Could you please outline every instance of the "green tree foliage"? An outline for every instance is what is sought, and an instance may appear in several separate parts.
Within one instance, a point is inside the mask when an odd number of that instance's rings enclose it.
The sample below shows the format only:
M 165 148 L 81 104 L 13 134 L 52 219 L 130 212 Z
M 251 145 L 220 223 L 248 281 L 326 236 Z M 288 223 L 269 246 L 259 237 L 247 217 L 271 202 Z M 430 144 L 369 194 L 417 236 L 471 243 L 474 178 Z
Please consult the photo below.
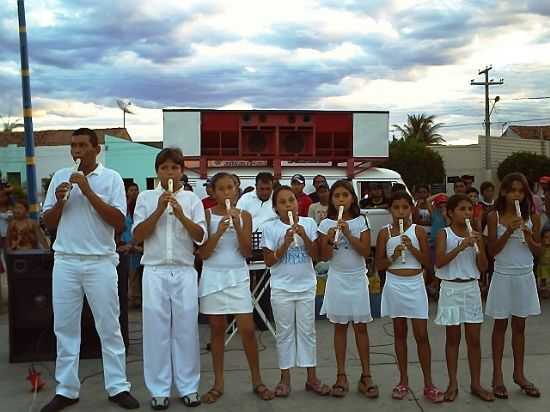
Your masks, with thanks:
M 400 173 L 407 186 L 412 189 L 415 185 L 423 184 L 442 183 L 445 179 L 445 171 L 443 161 L 440 155 L 426 146 L 423 142 L 415 139 L 403 140 L 405 139 L 394 139 L 389 146 L 389 159 L 382 166 L 396 171 Z
M 527 152 L 516 152 L 509 156 L 499 164 L 497 171 L 498 178 L 502 180 L 507 174 L 515 172 L 520 172 L 524 174 L 530 182 L 537 182 L 541 176 L 550 175 L 550 158 L 543 155 Z
M 443 124 L 434 122 L 435 115 L 417 114 L 408 115 L 408 119 L 405 125 L 401 126 L 394 124 L 393 127 L 400 132 L 402 139 L 407 140 L 414 139 L 423 143 L 426 145 L 440 144 L 445 141 L 442 136 L 438 131 Z

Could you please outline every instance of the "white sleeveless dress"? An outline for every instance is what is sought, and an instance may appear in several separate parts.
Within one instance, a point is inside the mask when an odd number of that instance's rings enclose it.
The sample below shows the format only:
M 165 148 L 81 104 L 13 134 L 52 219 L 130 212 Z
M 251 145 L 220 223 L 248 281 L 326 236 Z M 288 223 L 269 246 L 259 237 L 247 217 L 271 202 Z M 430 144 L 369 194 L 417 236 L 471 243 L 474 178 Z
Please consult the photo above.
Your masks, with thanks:
M 486 305 L 486 314 L 495 319 L 507 319 L 512 316 L 525 318 L 532 315 L 539 315 L 541 312 L 535 277 L 533 271 L 533 256 L 527 245 L 523 241 L 521 230 L 516 230 L 510 237 L 499 254 L 495 256 L 495 267 L 488 294 Z M 506 227 L 499 222 L 499 216 L 497 212 L 497 238 L 501 237 L 506 231 Z M 530 219 L 525 223 L 532 230 L 532 223 Z
M 229 227 L 220 239 L 212 255 L 203 262 L 203 267 L 199 284 L 200 312 L 204 314 L 229 314 L 252 313 L 253 309 L 250 289 L 249 270 L 246 260 L 239 250 L 239 245 L 235 229 Z M 209 227 L 211 232 L 217 230 L 219 223 L 224 216 L 216 215 L 211 213 Z
M 469 247 L 462 251 L 448 264 L 443 267 L 436 269 L 436 275 L 441 281 L 437 313 L 434 323 L 444 326 L 455 326 L 467 323 L 483 323 L 483 318 L 482 303 L 480 290 L 478 282 L 480 275 L 477 265 L 477 257 L 473 247 Z M 446 253 L 448 254 L 453 250 L 462 242 L 464 238 L 456 235 L 450 227 L 443 228 L 446 234 Z M 462 282 L 452 282 L 457 279 L 464 281 Z
M 334 250 L 332 259 L 329 263 L 329 269 L 323 304 L 319 313 L 326 315 L 330 322 L 342 324 L 355 323 L 365 323 L 373 321 L 370 305 L 369 284 L 365 259 L 355 251 L 347 239 L 343 235 L 338 238 L 338 248 Z M 347 222 L 353 237 L 360 238 L 361 233 L 369 229 L 365 217 L 362 215 Z M 326 235 L 331 228 L 336 226 L 336 221 L 328 218 L 323 220 L 319 226 L 318 231 Z
M 393 274 L 391 271 L 397 269 L 423 269 L 420 263 L 407 249 L 405 252 L 405 263 L 399 258 L 386 270 L 386 280 L 382 291 L 381 306 L 381 316 L 384 317 L 396 318 L 401 317 L 415 319 L 428 319 L 428 299 L 422 273 L 412 276 L 402 276 Z M 391 237 L 390 226 L 387 227 L 389 237 L 386 246 L 386 252 L 387 256 L 393 255 L 395 249 L 401 242 L 400 235 Z M 412 224 L 404 234 L 410 238 L 412 243 L 415 248 L 419 249 L 419 243 L 416 233 L 416 225 Z

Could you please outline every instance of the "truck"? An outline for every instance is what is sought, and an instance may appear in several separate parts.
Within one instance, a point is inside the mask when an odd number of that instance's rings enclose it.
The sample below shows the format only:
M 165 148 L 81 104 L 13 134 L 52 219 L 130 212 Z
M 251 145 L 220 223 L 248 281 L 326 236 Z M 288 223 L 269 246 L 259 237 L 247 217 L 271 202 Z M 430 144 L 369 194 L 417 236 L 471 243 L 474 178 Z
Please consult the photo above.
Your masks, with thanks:
M 283 184 L 290 184 L 291 177 L 298 172 L 306 178 L 306 194 L 313 191 L 312 180 L 317 175 L 324 175 L 329 185 L 340 179 L 349 178 L 360 200 L 368 195 L 369 185 L 375 183 L 382 185 L 386 196 L 390 196 L 393 187 L 398 184 L 407 188 L 399 173 L 378 166 L 388 158 L 389 111 L 258 110 L 232 110 L 163 108 L 163 147 L 179 147 L 185 155 L 185 172 L 196 194 L 201 198 L 207 196 L 203 184 L 220 170 L 235 174 L 241 179 L 241 189 L 254 185 L 256 175 L 264 170 L 270 172 Z M 391 217 L 387 209 L 362 209 L 371 227 L 371 240 L 374 248 L 379 230 L 391 222 Z

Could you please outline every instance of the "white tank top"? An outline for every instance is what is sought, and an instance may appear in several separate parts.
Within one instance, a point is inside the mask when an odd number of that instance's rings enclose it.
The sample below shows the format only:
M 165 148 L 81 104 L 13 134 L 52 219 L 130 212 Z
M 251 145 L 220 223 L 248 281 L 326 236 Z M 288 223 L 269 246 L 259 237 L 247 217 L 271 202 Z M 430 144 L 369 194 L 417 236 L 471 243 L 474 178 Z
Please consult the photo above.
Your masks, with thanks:
M 446 265 L 440 268 L 436 268 L 436 276 L 440 279 L 444 280 L 465 279 L 479 279 L 480 275 L 476 262 L 477 259 L 474 247 L 469 247 L 462 251 L 450 262 Z M 446 234 L 446 248 L 445 250 L 447 254 L 457 247 L 465 238 L 456 235 L 450 227 L 446 227 L 444 230 Z
M 396 269 L 421 269 L 422 267 L 421 263 L 412 254 L 409 250 L 404 250 L 405 259 L 405 263 L 402 263 L 402 258 L 398 257 L 390 266 L 387 270 L 392 271 Z M 392 237 L 391 230 L 391 225 L 387 225 L 387 229 L 389 238 L 386 244 L 386 253 L 388 257 L 392 256 L 396 248 L 401 242 L 401 236 L 399 235 Z M 416 235 L 416 224 L 412 224 L 403 234 L 410 238 L 413 246 L 420 250 L 419 241 Z
M 523 242 L 522 231 L 519 229 L 512 233 L 502 250 L 495 256 L 495 272 L 506 274 L 525 274 L 531 272 L 533 269 L 533 256 L 527 244 Z M 499 223 L 499 214 L 497 211 L 497 239 L 504 235 L 507 229 L 505 225 Z M 525 224 L 530 229 L 532 229 L 533 225 L 530 217 Z
M 249 272 L 245 257 L 241 253 L 235 228 L 229 227 L 219 240 L 211 256 L 203 261 L 203 266 L 199 286 L 199 298 L 238 284 L 249 279 Z M 215 233 L 221 220 L 226 216 L 217 215 L 210 213 L 209 233 Z

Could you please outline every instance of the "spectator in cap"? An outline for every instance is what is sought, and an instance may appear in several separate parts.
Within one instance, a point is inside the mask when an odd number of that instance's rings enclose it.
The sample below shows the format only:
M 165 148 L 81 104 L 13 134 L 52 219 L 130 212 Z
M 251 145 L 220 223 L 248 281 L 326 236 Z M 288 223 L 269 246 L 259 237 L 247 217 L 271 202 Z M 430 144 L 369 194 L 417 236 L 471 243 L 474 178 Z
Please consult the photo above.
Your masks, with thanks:
M 328 186 L 327 180 L 324 176 L 319 174 L 320 175 L 316 175 L 313 179 L 313 185 L 315 189 L 315 191 L 310 194 L 309 195 L 309 196 L 314 204 L 320 202 L 319 193 L 319 186 L 324 185 Z
M 312 203 L 311 199 L 308 195 L 304 193 L 305 179 L 303 175 L 299 174 L 295 174 L 291 179 L 291 188 L 295 195 L 298 202 L 299 210 L 299 216 L 308 217 L 309 208 Z
M 208 196 L 202 199 L 202 202 L 205 209 L 209 209 L 216 205 L 217 203 L 216 198 L 215 200 L 214 194 L 213 187 L 211 179 L 207 179 L 203 186 L 206 187 L 206 191 L 208 195 Z
M 316 192 L 320 200 L 319 202 L 314 203 L 310 205 L 308 215 L 315 220 L 318 225 L 321 221 L 327 217 L 327 213 L 329 202 L 330 189 L 326 181 L 320 183 L 317 188 Z

